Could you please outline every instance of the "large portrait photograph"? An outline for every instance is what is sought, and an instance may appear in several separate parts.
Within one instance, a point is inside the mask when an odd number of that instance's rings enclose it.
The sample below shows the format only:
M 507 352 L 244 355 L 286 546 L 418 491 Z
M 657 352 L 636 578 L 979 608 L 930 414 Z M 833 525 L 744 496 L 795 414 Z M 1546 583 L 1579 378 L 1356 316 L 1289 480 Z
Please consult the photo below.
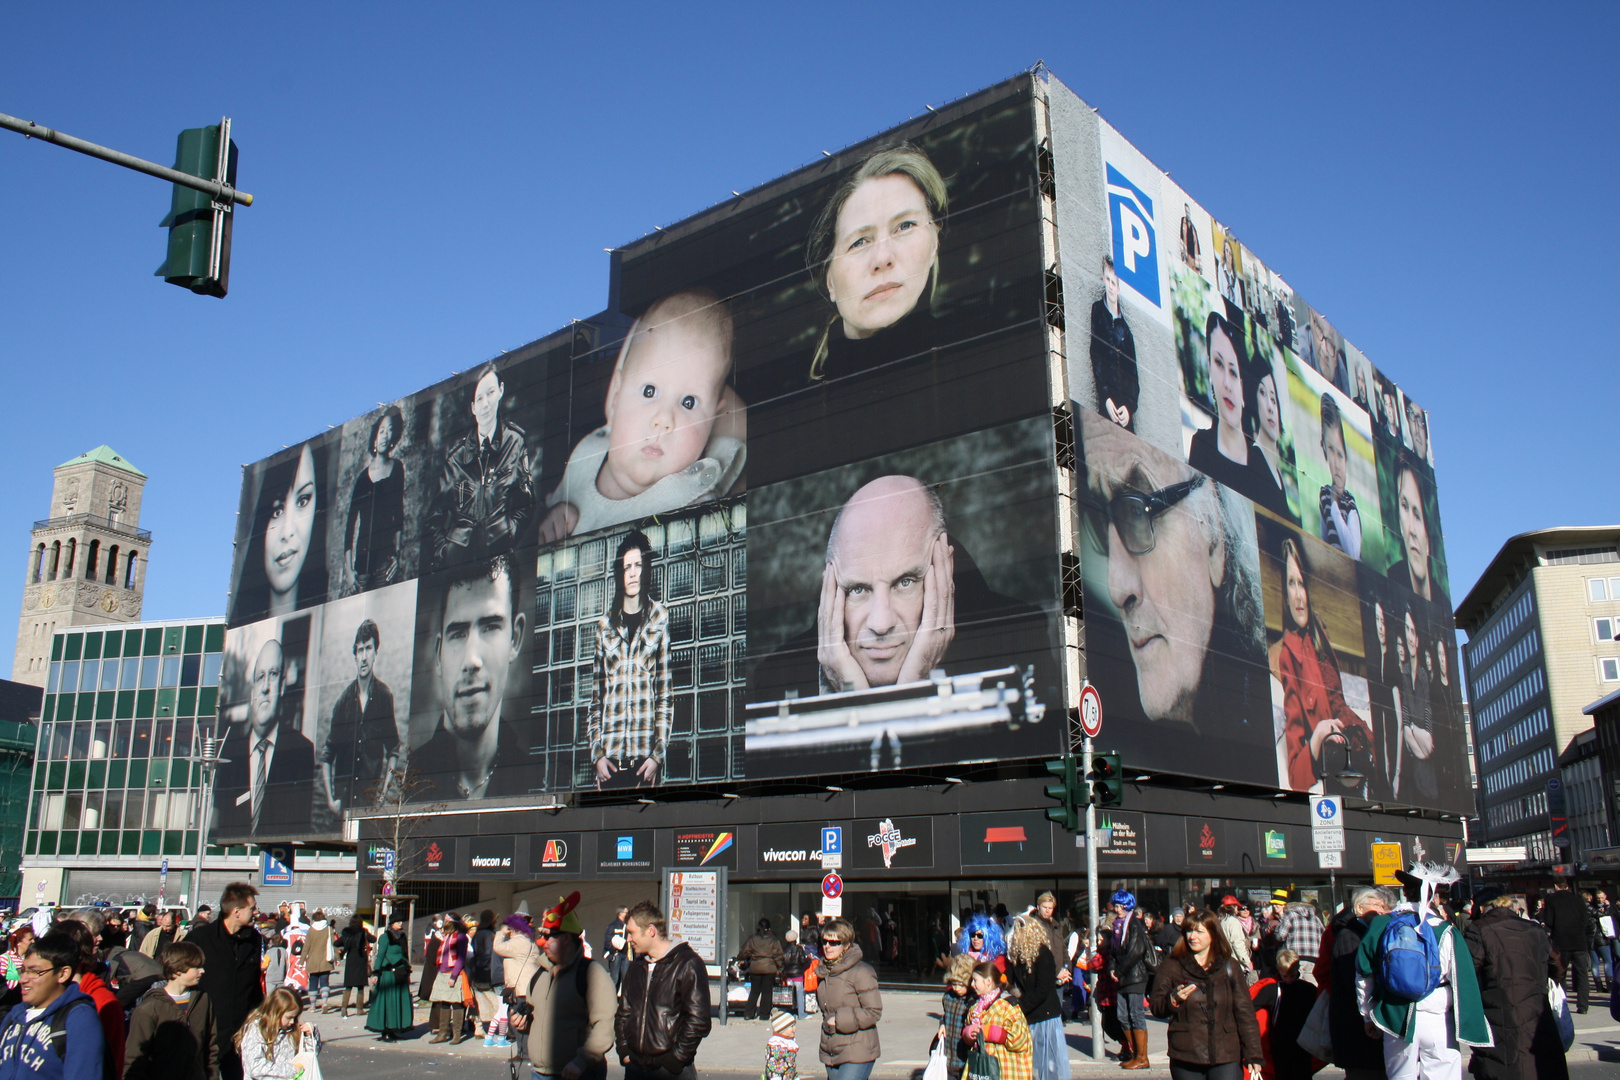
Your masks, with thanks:
M 421 449 L 429 432 L 417 424 L 433 412 L 431 404 L 419 409 L 415 398 L 405 398 L 343 424 L 334 468 L 335 510 L 328 522 L 329 594 L 336 599 L 414 579 L 420 571 L 421 525 L 426 517 L 429 483 L 436 478 L 425 474 Z
M 1383 517 L 1379 493 L 1373 434 L 1368 416 L 1353 400 L 1300 360 L 1290 356 L 1286 374 L 1287 408 L 1294 437 L 1300 494 L 1298 519 L 1304 531 L 1356 560 L 1379 566 L 1386 564 Z
M 1267 785 L 1276 782 L 1275 743 L 1266 656 L 1266 634 L 1253 503 L 1235 491 L 1089 410 L 1079 410 L 1083 458 L 1077 504 L 1084 585 L 1087 675 L 1103 696 L 1111 746 L 1141 767 Z
M 747 770 L 750 779 L 858 772 L 1041 755 L 1060 751 L 1065 733 L 1057 619 L 1056 497 L 1050 422 L 1044 416 L 758 489 L 750 493 L 750 589 Z
M 319 726 L 316 712 L 323 610 L 318 608 L 229 629 L 222 664 L 219 700 L 221 759 L 215 778 L 213 832 L 217 837 L 289 839 L 321 833 L 316 821 L 317 797 L 315 739 Z
M 330 573 L 327 544 L 335 487 L 331 466 L 336 438 L 327 436 L 294 446 L 248 468 L 244 478 L 242 508 L 239 514 L 228 625 L 236 627 L 271 617 L 279 617 L 323 603 L 328 595 Z
M 619 306 L 643 317 L 667 298 L 700 289 L 723 300 L 729 309 L 734 393 L 748 407 L 747 482 L 754 487 L 1016 419 L 1043 407 L 1046 399 L 1035 142 L 1026 87 L 1009 87 L 994 98 L 951 107 L 834 155 L 735 201 L 624 248 Z

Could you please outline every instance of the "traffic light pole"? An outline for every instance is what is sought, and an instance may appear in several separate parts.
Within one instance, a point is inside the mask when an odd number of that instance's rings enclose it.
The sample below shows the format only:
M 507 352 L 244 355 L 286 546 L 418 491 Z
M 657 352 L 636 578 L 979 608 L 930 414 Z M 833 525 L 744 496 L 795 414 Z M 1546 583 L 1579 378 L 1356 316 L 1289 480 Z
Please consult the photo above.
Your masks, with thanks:
M 1085 931 L 1085 950 L 1094 949 L 1096 944 L 1096 930 L 1099 918 L 1098 874 L 1096 840 L 1096 810 L 1092 799 L 1088 796 L 1085 812 L 1085 824 L 1088 922 Z M 1094 991 L 1088 995 L 1093 1060 L 1100 1062 L 1106 1059 L 1102 1038 L 1101 1016 Z M 1082 775 L 1089 778 L 1093 762 L 1093 739 L 1084 737 L 1082 747 Z
M 5 114 L 0 113 L 0 126 L 28 137 L 38 139 L 202 192 L 228 204 L 252 205 L 253 196 L 220 182 L 192 175 L 77 138 L 46 127 Z

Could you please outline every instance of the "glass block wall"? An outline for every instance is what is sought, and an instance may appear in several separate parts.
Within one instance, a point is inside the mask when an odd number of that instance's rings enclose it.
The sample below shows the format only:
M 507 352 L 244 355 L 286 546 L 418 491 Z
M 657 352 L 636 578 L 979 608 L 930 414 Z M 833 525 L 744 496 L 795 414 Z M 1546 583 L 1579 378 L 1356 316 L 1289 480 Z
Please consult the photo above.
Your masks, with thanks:
M 37 742 L 25 857 L 70 859 L 85 856 L 180 856 L 196 854 L 198 810 L 197 767 L 183 760 L 197 752 L 200 735 L 212 732 L 225 631 L 223 620 L 191 623 L 140 624 L 126 628 L 58 631 L 54 638 Z
M 653 577 L 670 616 L 672 704 L 671 734 L 661 783 L 717 783 L 744 778 L 744 693 L 746 682 L 746 515 L 740 501 L 705 512 L 643 527 L 653 549 Z M 529 750 L 546 759 L 546 790 L 588 789 L 592 783 L 587 723 L 594 685 L 594 628 L 614 598 L 613 555 L 628 528 L 597 534 L 545 552 L 538 557 L 532 715 L 545 721 L 532 727 L 545 741 Z

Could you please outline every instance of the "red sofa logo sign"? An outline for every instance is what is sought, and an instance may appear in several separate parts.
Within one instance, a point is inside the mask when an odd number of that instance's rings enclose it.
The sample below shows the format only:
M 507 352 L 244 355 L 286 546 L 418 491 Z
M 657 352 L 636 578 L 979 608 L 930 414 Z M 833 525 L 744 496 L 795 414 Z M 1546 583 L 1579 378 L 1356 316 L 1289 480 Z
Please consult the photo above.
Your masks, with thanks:
M 445 858 L 445 852 L 435 840 L 429 846 L 424 853 L 424 864 L 428 870 L 439 870 Z

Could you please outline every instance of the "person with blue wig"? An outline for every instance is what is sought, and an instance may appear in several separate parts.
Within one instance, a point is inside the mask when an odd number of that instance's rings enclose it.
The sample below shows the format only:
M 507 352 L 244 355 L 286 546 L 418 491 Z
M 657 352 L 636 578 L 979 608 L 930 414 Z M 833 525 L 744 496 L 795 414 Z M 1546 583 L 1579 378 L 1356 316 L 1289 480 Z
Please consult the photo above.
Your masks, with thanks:
M 957 953 L 973 956 L 976 961 L 993 963 L 1004 976 L 1006 968 L 1006 944 L 1001 925 L 983 913 L 977 913 L 969 919 L 960 932 L 956 948 Z
M 1120 1064 L 1127 1069 L 1148 1068 L 1146 1016 L 1146 994 L 1152 974 L 1149 964 L 1152 947 L 1141 919 L 1136 917 L 1137 900 L 1128 890 L 1120 889 L 1113 894 L 1110 902 L 1114 917 L 1111 936 L 1110 969 L 1117 981 L 1116 1008 L 1120 1025 L 1133 1052 L 1131 1057 Z

